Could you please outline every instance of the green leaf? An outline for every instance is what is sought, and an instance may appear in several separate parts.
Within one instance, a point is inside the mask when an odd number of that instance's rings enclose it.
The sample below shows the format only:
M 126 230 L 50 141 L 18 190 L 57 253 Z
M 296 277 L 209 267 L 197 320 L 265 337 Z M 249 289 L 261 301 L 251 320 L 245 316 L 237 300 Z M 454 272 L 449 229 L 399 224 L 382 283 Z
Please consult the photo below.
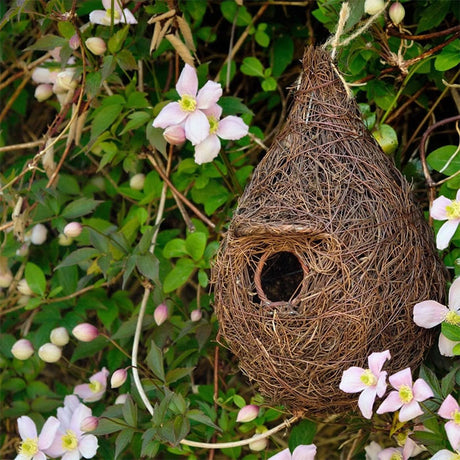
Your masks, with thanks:
M 122 46 L 128 35 L 129 29 L 129 25 L 126 25 L 121 29 L 111 36 L 111 37 L 108 42 L 108 48 L 110 52 L 110 53 L 114 54 L 121 50 Z
M 99 200 L 95 200 L 92 198 L 81 198 L 76 200 L 69 203 L 64 209 L 61 214 L 61 216 L 67 219 L 74 219 L 90 213 L 102 202 Z
M 268 47 L 268 46 L 270 42 L 270 37 L 265 31 L 267 24 L 263 23 L 260 23 L 258 27 L 254 36 L 255 39 L 258 44 L 263 47 Z
M 149 113 L 141 111 L 140 111 L 132 113 L 128 117 L 129 121 L 128 122 L 123 129 L 120 134 L 121 135 L 122 135 L 127 132 L 127 131 L 132 130 L 145 125 L 151 119 L 151 115 Z
M 389 155 L 395 152 L 398 146 L 398 139 L 396 131 L 390 126 L 386 124 L 382 124 L 372 132 L 373 137 L 375 138 L 383 151 L 385 153 Z
M 367 94 L 368 100 L 373 100 L 381 109 L 388 110 L 391 106 L 395 96 L 394 88 L 384 82 L 380 80 L 372 80 L 367 83 Z
M 187 253 L 191 256 L 193 260 L 197 261 L 201 259 L 203 255 L 206 246 L 207 236 L 205 233 L 196 231 L 187 235 L 185 242 L 185 246 Z
M 110 418 L 102 417 L 99 419 L 99 423 L 96 429 L 91 433 L 97 435 L 103 435 L 110 434 L 115 432 L 120 431 L 126 427 L 126 423 L 123 419 L 115 418 Z
M 137 427 L 137 416 L 138 418 L 137 408 L 133 401 L 132 397 L 128 397 L 125 402 L 122 408 L 123 417 L 129 425 L 133 427 Z
M 136 265 L 140 273 L 148 279 L 152 280 L 156 283 L 159 283 L 159 261 L 154 255 L 150 253 L 145 254 L 136 256 Z
M 460 355 L 460 343 L 456 345 L 453 348 L 453 355 L 456 356 Z
M 39 295 L 42 297 L 44 296 L 46 289 L 46 279 L 44 274 L 41 268 L 31 262 L 27 262 L 25 269 L 25 278 L 30 288 L 34 293 Z
M 283 73 L 287 66 L 291 63 L 293 59 L 294 49 L 294 44 L 292 38 L 289 36 L 281 36 L 274 41 L 272 49 L 271 59 L 271 63 L 272 73 L 274 77 L 279 77 Z
M 457 172 L 460 168 L 460 148 L 455 145 L 446 145 L 439 148 L 430 153 L 427 158 L 427 162 L 433 169 L 446 175 L 451 175 Z
M 126 49 L 122 49 L 116 56 L 116 60 L 120 66 L 124 71 L 134 70 L 137 69 L 137 64 L 136 60 L 133 55 L 129 50 Z
M 68 43 L 66 39 L 55 35 L 49 34 L 51 35 L 45 35 L 41 37 L 32 45 L 25 50 L 52 50 L 57 47 L 61 47 Z
M 440 54 L 436 57 L 434 66 L 436 70 L 441 71 L 445 71 L 450 69 L 456 66 L 460 63 L 460 39 L 457 39 L 446 46 L 442 50 Z
M 239 395 L 234 395 L 233 397 L 233 401 L 237 407 L 241 409 L 242 408 L 246 405 L 246 402 L 244 398 Z
M 201 287 L 205 288 L 208 286 L 209 282 L 209 278 L 207 274 L 203 269 L 199 269 L 198 274 L 198 280 Z
M 455 387 L 456 383 L 455 378 L 456 380 L 456 375 L 459 370 L 460 369 L 452 369 L 447 375 L 442 378 L 441 383 L 442 396 L 444 398 L 451 394 Z
M 76 250 L 71 253 L 66 257 L 64 259 L 56 268 L 56 270 L 61 268 L 78 264 L 87 260 L 96 257 L 101 253 L 97 249 L 89 247 L 85 247 Z
M 115 442 L 115 452 L 114 459 L 116 460 L 123 451 L 125 448 L 131 441 L 135 432 L 134 430 L 130 429 L 123 429 L 117 436 Z
M 264 68 L 262 64 L 257 57 L 247 57 L 243 59 L 243 62 L 240 68 L 241 72 L 247 75 L 251 76 L 264 77 Z
M 219 431 L 222 431 L 212 420 L 209 416 L 206 415 L 201 411 L 197 409 L 192 409 L 187 412 L 186 415 L 189 419 L 197 422 L 211 427 Z
M 96 115 L 95 115 L 91 125 L 91 139 L 94 140 L 101 134 L 110 127 L 120 114 L 123 108 L 122 104 L 110 104 L 98 109 Z
M 151 342 L 150 349 L 146 358 L 146 362 L 148 366 L 152 371 L 161 381 L 165 382 L 165 376 L 162 350 L 152 341 Z
M 147 123 L 146 134 L 147 139 L 151 145 L 153 147 L 159 151 L 166 157 L 166 141 L 163 136 L 163 129 L 153 127 L 152 123 Z
M 176 238 L 167 242 L 163 250 L 163 256 L 168 259 L 180 257 L 187 255 L 188 252 L 186 246 L 186 242 L 182 239 Z
M 90 342 L 78 342 L 77 346 L 76 346 L 70 361 L 73 363 L 78 360 L 84 358 L 93 357 L 101 350 L 107 346 L 107 340 L 104 336 L 99 336 Z
M 106 55 L 103 59 L 103 65 L 101 71 L 101 80 L 104 81 L 112 74 L 116 66 L 116 64 L 114 56 L 110 55 Z
M 243 103 L 241 98 L 236 97 L 232 96 L 225 96 L 220 98 L 218 102 L 220 107 L 222 107 L 223 111 L 223 116 L 230 115 L 244 114 L 248 114 L 253 115 L 254 113 Z
M 316 432 L 316 424 L 309 420 L 304 420 L 292 428 L 288 443 L 291 453 L 299 445 L 307 445 L 312 443 L 314 436 Z
M 192 261 L 188 259 L 183 258 L 178 260 L 175 267 L 168 273 L 164 280 L 163 289 L 165 293 L 169 293 L 177 289 L 186 283 L 193 272 L 195 267 Z
M 71 22 L 63 21 L 59 21 L 57 24 L 60 34 L 67 40 L 69 40 L 76 32 L 74 27 L 72 23 Z
M 460 342 L 460 326 L 459 326 L 445 322 L 443 322 L 441 326 L 441 330 L 444 335 L 450 340 L 458 342 Z
M 435 396 L 441 398 L 441 387 L 438 380 L 436 375 L 431 369 L 426 366 L 422 364 L 421 369 L 420 367 L 419 377 L 426 381 L 431 388 L 435 394 Z
M 165 379 L 166 384 L 169 385 L 191 374 L 193 370 L 193 368 L 189 367 L 191 368 L 179 368 L 173 369 L 167 372 Z
M 146 93 L 141 92 L 137 91 L 133 91 L 128 97 L 127 101 L 126 108 L 140 109 L 141 108 L 148 108 L 150 105 L 146 97 Z
M 237 26 L 246 26 L 250 24 L 252 20 L 252 18 L 245 6 L 240 6 L 233 0 L 228 0 L 221 2 L 220 6 L 222 14 L 226 20 L 233 24 Z
M 436 27 L 441 24 L 444 19 L 450 8 L 451 2 L 450 0 L 432 0 L 426 7 L 422 9 L 422 15 L 418 21 L 418 25 L 415 34 L 418 34 L 422 32 Z
M 277 83 L 275 79 L 273 77 L 269 76 L 263 80 L 261 84 L 262 88 L 265 92 L 274 91 L 275 91 L 277 87 Z

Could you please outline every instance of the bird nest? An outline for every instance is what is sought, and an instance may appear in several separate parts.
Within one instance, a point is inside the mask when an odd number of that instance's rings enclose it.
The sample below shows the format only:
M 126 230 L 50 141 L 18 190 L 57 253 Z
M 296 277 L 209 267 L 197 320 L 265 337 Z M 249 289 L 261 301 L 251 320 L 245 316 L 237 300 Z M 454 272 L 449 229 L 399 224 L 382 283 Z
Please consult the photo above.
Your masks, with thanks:
M 340 391 L 339 385 L 343 371 L 351 366 L 366 367 L 369 353 L 390 350 L 393 359 L 385 366 L 390 372 L 419 365 L 426 350 L 432 342 L 434 332 L 417 327 L 412 319 L 413 304 L 426 299 L 444 300 L 445 274 L 434 247 L 432 233 L 411 196 L 409 185 L 380 148 L 363 124 L 356 102 L 350 96 L 328 53 L 322 49 L 308 48 L 303 59 L 303 73 L 293 93 L 293 104 L 287 122 L 258 166 L 240 201 L 220 249 L 213 271 L 215 294 L 215 310 L 226 345 L 238 357 L 242 371 L 257 384 L 262 394 L 294 411 L 300 410 L 315 414 L 343 412 L 353 407 L 356 399 Z

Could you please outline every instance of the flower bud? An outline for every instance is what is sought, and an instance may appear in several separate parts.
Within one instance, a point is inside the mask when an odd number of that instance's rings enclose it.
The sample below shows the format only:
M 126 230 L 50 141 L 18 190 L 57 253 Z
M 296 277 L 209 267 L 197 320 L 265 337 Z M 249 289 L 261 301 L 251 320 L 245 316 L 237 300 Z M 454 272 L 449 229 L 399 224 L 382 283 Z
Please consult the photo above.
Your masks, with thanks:
M 249 422 L 253 420 L 258 417 L 259 411 L 259 407 L 255 405 L 247 405 L 240 409 L 238 413 L 236 421 L 239 422 Z
M 154 313 L 154 318 L 157 325 L 160 326 L 168 317 L 168 309 L 166 305 L 167 304 L 161 303 L 163 304 L 158 305 L 155 310 Z
M 41 102 L 49 98 L 53 93 L 53 89 L 52 85 L 48 84 L 41 84 L 36 87 L 34 95 L 36 99 L 40 102 Z
M 33 295 L 33 291 L 30 288 L 26 280 L 27 279 L 22 279 L 18 282 L 17 286 L 17 290 L 22 294 L 26 296 L 30 296 Z
M 88 323 L 82 323 L 73 328 L 72 332 L 75 337 L 79 340 L 85 342 L 89 342 L 95 339 L 99 334 L 98 329 L 94 326 Z
M 58 239 L 58 244 L 61 246 L 70 246 L 73 242 L 73 238 L 69 237 L 64 234 L 59 234 Z
M 400 24 L 403 20 L 405 16 L 405 10 L 402 4 L 398 2 L 395 2 L 390 6 L 389 11 L 389 16 L 392 22 L 396 25 Z
M 72 50 L 76 50 L 79 48 L 80 44 L 80 40 L 78 34 L 74 34 L 69 40 L 69 46 Z
M 40 245 L 42 244 L 46 241 L 48 229 L 42 224 L 36 224 L 32 229 L 31 235 L 30 238 L 31 243 L 35 244 L 36 245 Z
M 25 339 L 20 339 L 12 346 L 11 351 L 14 357 L 20 360 L 25 360 L 29 358 L 33 355 L 34 351 L 32 344 L 29 340 Z
M 77 84 L 77 81 L 73 79 L 74 73 L 73 69 L 67 69 L 57 74 L 56 81 L 53 87 L 53 90 L 55 94 L 65 93 L 72 90 L 76 88 Z
M 201 309 L 196 309 L 192 311 L 190 317 L 192 322 L 198 322 L 202 318 L 202 314 Z
M 367 14 L 372 15 L 373 15 L 383 10 L 384 6 L 384 0 L 365 0 L 364 6 L 364 10 Z
M 166 128 L 163 133 L 163 136 L 167 142 L 173 145 L 179 145 L 185 142 L 186 138 L 184 128 L 180 126 L 176 125 L 174 125 Z
M 95 55 L 100 55 L 104 54 L 107 48 L 106 44 L 104 40 L 98 37 L 89 37 L 85 42 L 86 46 L 90 51 L 92 53 Z
M 38 351 L 39 358 L 48 363 L 53 363 L 58 361 L 61 357 L 62 353 L 61 348 L 52 343 L 46 343 L 40 347 Z
M 145 179 L 145 175 L 141 173 L 139 173 L 131 177 L 130 182 L 130 187 L 135 190 L 142 190 L 144 186 Z
M 94 416 L 88 416 L 83 419 L 80 425 L 80 430 L 83 432 L 89 432 L 95 430 L 98 426 L 99 422 L 99 418 Z
M 63 232 L 65 236 L 69 237 L 74 238 L 79 236 L 82 232 L 82 225 L 78 222 L 70 222 L 64 227 Z
M 268 439 L 267 438 L 263 438 L 250 443 L 249 446 L 250 450 L 258 452 L 263 450 L 267 447 L 268 443 Z M 256 434 L 252 437 L 255 437 L 267 431 L 267 428 L 263 426 L 260 426 L 256 428 Z
M 121 405 L 125 404 L 126 401 L 129 395 L 130 394 L 120 394 L 116 399 L 114 403 L 115 404 L 121 404 Z
M 53 329 L 50 334 L 50 340 L 54 345 L 59 346 L 61 347 L 66 345 L 69 341 L 69 335 L 66 328 L 64 327 L 59 327 Z
M 112 374 L 111 381 L 111 388 L 117 388 L 124 384 L 127 378 L 127 370 L 125 369 L 118 369 Z

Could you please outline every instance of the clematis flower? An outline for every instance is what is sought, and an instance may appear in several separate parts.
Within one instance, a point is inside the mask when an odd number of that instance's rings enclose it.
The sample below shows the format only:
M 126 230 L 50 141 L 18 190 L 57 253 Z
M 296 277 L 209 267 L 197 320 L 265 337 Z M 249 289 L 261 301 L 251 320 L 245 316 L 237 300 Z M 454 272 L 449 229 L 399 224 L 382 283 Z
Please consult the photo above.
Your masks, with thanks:
M 60 423 L 53 443 L 44 451 L 47 455 L 53 458 L 60 457 L 64 460 L 78 460 L 82 457 L 89 459 L 95 456 L 98 448 L 98 442 L 96 436 L 82 432 L 81 427 L 83 421 L 92 415 L 91 409 L 79 402 L 76 396 L 70 395 L 65 398 L 64 403 L 64 407 L 57 409 L 57 417 Z
M 109 26 L 112 24 L 112 11 L 113 13 L 113 24 L 125 23 L 128 24 L 137 24 L 137 21 L 128 8 L 123 9 L 121 0 L 102 0 L 102 3 L 105 10 L 96 10 L 92 11 L 89 15 L 89 19 L 91 23 Z
M 269 460 L 314 460 L 316 453 L 316 447 L 313 443 L 309 445 L 300 445 L 295 448 L 292 454 L 288 448 L 280 452 L 269 458 Z
M 31 418 L 27 416 L 22 416 L 18 418 L 18 430 L 22 441 L 18 449 L 18 454 L 14 460 L 45 460 L 46 458 L 44 451 L 52 444 L 60 424 L 59 420 L 55 417 L 49 417 L 43 426 L 40 435 L 37 435 L 37 429 L 35 424 Z
M 430 213 L 431 217 L 437 220 L 448 220 L 441 227 L 438 232 L 436 238 L 436 245 L 439 250 L 446 249 L 457 228 L 460 223 L 460 188 L 457 192 L 455 200 L 451 200 L 442 195 L 433 201 Z
M 448 307 L 445 306 L 434 300 L 428 300 L 415 304 L 413 312 L 413 317 L 414 321 L 418 326 L 426 328 L 432 328 L 444 322 L 460 326 L 460 277 L 452 283 L 449 292 Z M 458 342 L 450 340 L 441 333 L 439 339 L 439 348 L 442 355 L 449 356 L 453 356 L 453 348 Z
M 387 372 L 381 370 L 386 360 L 391 358 L 390 352 L 388 350 L 379 353 L 373 352 L 368 358 L 369 369 L 365 369 L 353 366 L 344 371 L 339 388 L 343 391 L 349 393 L 361 392 L 358 401 L 358 405 L 364 417 L 370 419 L 372 415 L 372 409 L 376 396 L 382 397 L 385 392 L 387 386 L 386 381 Z
M 449 451 L 445 449 L 443 449 L 435 454 L 435 455 L 431 457 L 431 460 L 459 460 L 460 458 L 460 451 L 454 452 Z
M 208 111 L 209 131 L 209 135 L 201 142 L 195 146 L 195 163 L 200 164 L 210 162 L 217 156 L 221 148 L 220 138 L 228 140 L 237 140 L 248 134 L 248 127 L 240 117 L 232 116 L 228 116 L 219 121 L 223 109 L 219 106 L 216 106 Z
M 178 102 L 172 102 L 166 105 L 160 112 L 153 122 L 154 127 L 166 129 L 172 126 L 180 125 L 183 126 L 185 137 L 195 145 L 201 143 L 208 137 L 210 130 L 210 124 L 207 117 L 207 113 L 217 109 L 217 102 L 222 94 L 222 90 L 221 85 L 212 81 L 208 81 L 198 92 L 198 79 L 196 71 L 192 66 L 185 64 L 183 69 L 176 84 L 176 89 L 181 98 Z
M 378 414 L 400 410 L 399 415 L 399 421 L 404 422 L 413 419 L 418 416 L 424 414 L 419 403 L 429 398 L 434 396 L 433 392 L 426 382 L 419 377 L 413 384 L 410 367 L 396 373 L 389 377 L 390 384 L 397 390 L 390 393 L 377 410 Z
M 418 454 L 417 445 L 414 441 L 407 437 L 404 447 L 392 448 L 383 449 L 378 455 L 378 460 L 406 460 Z
M 452 447 L 456 450 L 460 450 L 460 407 L 457 401 L 450 395 L 448 395 L 438 410 L 438 414 L 445 419 L 449 420 L 445 425 L 445 430 L 447 434 L 448 439 Z
M 109 371 L 104 367 L 102 370 L 92 376 L 89 380 L 90 384 L 82 384 L 75 386 L 73 393 L 80 397 L 84 402 L 94 402 L 100 400 L 104 394 L 106 390 L 107 382 Z

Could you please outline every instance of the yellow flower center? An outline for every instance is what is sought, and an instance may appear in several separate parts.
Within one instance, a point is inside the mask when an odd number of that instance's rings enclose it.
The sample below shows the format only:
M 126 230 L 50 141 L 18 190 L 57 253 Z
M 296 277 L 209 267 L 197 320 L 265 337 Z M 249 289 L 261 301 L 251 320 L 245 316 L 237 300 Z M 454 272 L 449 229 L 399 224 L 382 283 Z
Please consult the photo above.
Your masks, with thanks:
M 447 323 L 459 326 L 460 324 L 460 315 L 454 311 L 449 311 L 446 315 L 445 320 Z
M 399 396 L 401 400 L 404 404 L 407 404 L 411 402 L 413 398 L 413 394 L 412 390 L 409 386 L 405 385 L 402 385 L 399 389 Z
M 196 104 L 197 106 L 196 100 L 194 97 L 186 94 L 184 94 L 181 98 L 179 102 L 180 109 L 186 112 L 194 112 L 196 109 Z
M 362 374 L 360 378 L 361 381 L 367 386 L 373 386 L 377 384 L 377 379 L 370 369 L 366 369 Z
M 102 384 L 98 381 L 96 380 L 92 380 L 94 381 L 90 381 L 89 387 L 92 392 L 95 393 L 100 392 L 103 388 Z
M 78 445 L 78 442 L 77 437 L 74 431 L 69 429 L 63 437 L 62 435 L 62 446 L 64 450 L 71 451 L 76 449 Z
M 455 410 L 453 414 L 452 413 L 452 418 L 455 424 L 460 425 L 460 412 L 459 410 Z
M 18 453 L 24 455 L 30 456 L 31 457 L 38 453 L 38 438 L 27 438 L 21 442 Z
M 391 455 L 390 460 L 402 460 L 403 458 L 401 454 L 397 452 L 396 452 Z
M 446 212 L 448 219 L 452 220 L 453 219 L 460 219 L 460 201 L 452 201 L 452 203 L 451 204 L 446 206 Z
M 115 9 L 113 12 L 114 20 L 116 20 L 120 19 L 120 15 L 118 11 Z M 107 18 L 111 19 L 112 15 L 112 9 L 110 8 L 106 10 L 106 14 Z
M 210 126 L 210 131 L 209 129 L 210 134 L 214 134 L 217 131 L 218 127 L 218 120 L 216 120 L 216 118 L 212 116 L 211 115 L 208 119 Z

